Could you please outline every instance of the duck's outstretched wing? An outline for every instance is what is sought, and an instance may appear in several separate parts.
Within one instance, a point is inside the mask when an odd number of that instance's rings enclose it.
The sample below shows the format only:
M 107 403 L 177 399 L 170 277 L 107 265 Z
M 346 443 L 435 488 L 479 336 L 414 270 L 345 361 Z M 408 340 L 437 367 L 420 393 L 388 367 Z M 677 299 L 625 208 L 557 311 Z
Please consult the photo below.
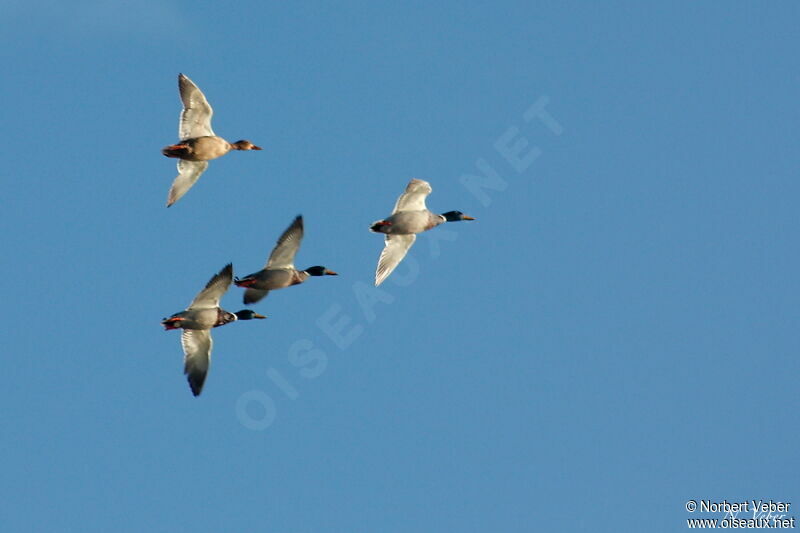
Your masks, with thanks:
M 375 286 L 379 286 L 391 273 L 405 256 L 415 241 L 417 235 L 411 234 L 387 234 L 385 238 L 385 246 L 380 256 L 376 271 Z
M 407 186 L 405 192 L 399 196 L 392 212 L 394 214 L 400 211 L 415 211 L 427 209 L 425 202 L 426 197 L 432 192 L 432 188 L 428 182 L 418 179 L 412 179 Z
M 185 75 L 179 73 L 179 91 L 183 106 L 179 121 L 179 138 L 182 140 L 204 136 L 213 136 L 215 135 L 211 127 L 211 119 L 213 114 L 213 110 L 207 101 L 204 95 L 198 87 Z
M 187 309 L 211 309 L 218 308 L 220 299 L 228 289 L 232 281 L 233 277 L 232 264 L 229 263 L 218 273 L 211 278 L 203 290 L 199 292 Z
M 276 245 L 273 249 L 265 266 L 266 269 L 294 268 L 294 258 L 301 244 L 304 233 L 303 219 L 302 215 L 298 215 L 290 225 L 283 233 L 278 240 Z
M 269 290 L 264 290 L 249 288 L 247 288 L 244 293 L 243 297 L 243 301 L 245 305 L 247 305 L 258 302 L 268 295 Z
M 213 342 L 209 330 L 192 330 L 186 329 L 182 331 L 181 342 L 184 353 L 184 372 L 186 376 L 193 394 L 197 396 L 201 393 L 208 371 L 210 364 L 210 358 Z
M 182 159 L 177 162 L 178 174 L 173 183 L 168 194 L 167 208 L 179 200 L 195 183 L 208 167 L 208 161 L 191 161 Z

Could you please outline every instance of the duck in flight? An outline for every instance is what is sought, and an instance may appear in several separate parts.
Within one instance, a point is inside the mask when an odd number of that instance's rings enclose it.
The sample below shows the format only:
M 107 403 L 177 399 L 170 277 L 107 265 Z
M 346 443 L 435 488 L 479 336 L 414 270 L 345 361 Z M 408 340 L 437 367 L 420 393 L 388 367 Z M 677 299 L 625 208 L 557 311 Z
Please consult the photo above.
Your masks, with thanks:
M 196 182 L 208 166 L 208 161 L 222 156 L 232 150 L 261 150 L 262 148 L 247 140 L 241 140 L 231 143 L 216 135 L 211 128 L 212 109 L 201 90 L 185 75 L 179 74 L 179 91 L 183 106 L 179 121 L 179 143 L 162 148 L 162 152 L 165 156 L 179 159 L 177 165 L 178 173 L 168 194 L 167 208 L 178 201 Z
M 267 317 L 246 309 L 232 313 L 219 307 L 220 298 L 228 290 L 233 278 L 232 264 L 228 264 L 221 271 L 211 278 L 203 290 L 202 289 L 186 309 L 161 320 L 165 330 L 182 329 L 181 342 L 184 353 L 184 368 L 192 393 L 197 397 L 201 392 L 208 372 L 213 342 L 210 332 L 212 328 L 224 325 L 239 320 L 263 319 Z
M 255 303 L 266 297 L 269 291 L 283 288 L 302 283 L 312 276 L 337 275 L 337 273 L 322 266 L 313 266 L 301 271 L 296 269 L 294 265 L 294 258 L 300 246 L 304 233 L 303 218 L 299 214 L 280 237 L 272 251 L 263 269 L 240 279 L 236 278 L 234 282 L 237 286 L 245 288 L 243 299 L 245 304 Z
M 373 232 L 385 234 L 385 245 L 378 262 L 375 279 L 375 286 L 380 285 L 392 272 L 405 256 L 415 241 L 417 234 L 431 229 L 445 222 L 453 222 L 465 220 L 476 220 L 458 211 L 451 211 L 441 214 L 436 214 L 427 209 L 425 199 L 432 191 L 430 184 L 424 180 L 412 179 L 407 186 L 404 193 L 400 195 L 391 214 L 388 218 L 374 222 L 369 228 Z

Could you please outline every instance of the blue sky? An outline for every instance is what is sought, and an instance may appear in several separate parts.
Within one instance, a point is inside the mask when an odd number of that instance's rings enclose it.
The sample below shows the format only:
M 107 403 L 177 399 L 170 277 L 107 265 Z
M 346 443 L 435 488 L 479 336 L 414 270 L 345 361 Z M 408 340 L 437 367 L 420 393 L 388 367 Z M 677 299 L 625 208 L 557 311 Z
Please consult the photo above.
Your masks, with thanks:
M 38 2 L 7 1 L 0 9 L 3 120 L 2 309 L 3 336 L 0 519 L 4 531 L 314 531 L 676 531 L 687 527 L 686 500 L 772 500 L 799 504 L 798 361 L 798 105 L 797 4 L 787 3 L 502 2 L 489 6 L 420 2 L 389 6 L 374 3 L 148 2 Z M 271 318 L 217 328 L 211 370 L 202 397 L 193 398 L 183 377 L 179 334 L 162 330 L 158 320 L 185 307 L 206 281 L 229 261 L 239 276 L 260 269 L 279 233 L 301 212 L 307 232 L 296 262 L 300 268 L 321 264 L 340 273 L 272 294 L 253 308 Z M 229 139 L 248 138 L 266 150 L 231 154 L 213 163 L 195 187 L 172 209 L 163 207 L 176 167 L 159 149 L 177 140 L 177 72 L 186 73 L 202 88 L 215 110 L 214 130 Z M 370 287 L 383 240 L 366 227 L 387 214 L 411 177 L 431 181 L 430 209 L 438 212 L 459 209 L 479 220 L 445 225 L 420 237 L 406 260 L 378 291 Z M 232 312 L 241 308 L 241 290 L 233 287 L 222 302 Z M 548 114 L 525 113 L 537 104 Z

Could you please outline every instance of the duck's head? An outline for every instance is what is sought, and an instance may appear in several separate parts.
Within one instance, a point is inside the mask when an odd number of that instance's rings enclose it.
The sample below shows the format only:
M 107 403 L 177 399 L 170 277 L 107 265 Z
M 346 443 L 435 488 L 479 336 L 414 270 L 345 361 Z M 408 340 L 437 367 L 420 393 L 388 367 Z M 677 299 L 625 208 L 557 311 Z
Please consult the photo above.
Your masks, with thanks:
M 329 270 L 322 266 L 314 266 L 306 269 L 305 268 L 305 272 L 311 276 L 335 275 L 339 275 L 336 272 Z
M 443 216 L 447 222 L 452 222 L 466 220 L 468 221 L 475 220 L 475 218 L 466 215 L 459 211 L 451 211 L 444 213 L 440 216 Z
M 238 311 L 234 314 L 237 320 L 246 320 L 259 319 L 263 319 L 267 318 L 266 316 L 259 314 L 252 310 L 248 309 L 245 309 Z
M 239 140 L 231 144 L 232 149 L 239 150 L 262 150 L 262 148 L 253 144 L 253 143 L 248 140 Z

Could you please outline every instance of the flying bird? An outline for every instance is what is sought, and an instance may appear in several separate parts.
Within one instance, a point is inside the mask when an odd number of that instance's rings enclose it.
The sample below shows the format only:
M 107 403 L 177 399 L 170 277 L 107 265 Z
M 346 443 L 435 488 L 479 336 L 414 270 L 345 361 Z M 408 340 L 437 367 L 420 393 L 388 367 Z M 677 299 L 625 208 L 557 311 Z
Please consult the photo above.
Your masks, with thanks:
M 183 328 L 181 342 L 184 353 L 184 370 L 192 392 L 196 397 L 201 393 L 210 364 L 210 358 L 213 342 L 210 332 L 211 328 L 224 325 L 237 320 L 265 319 L 266 317 L 247 309 L 232 313 L 219 307 L 220 298 L 229 289 L 233 276 L 232 264 L 228 264 L 221 271 L 211 278 L 204 288 L 194 299 L 186 309 L 162 320 L 161 324 L 168 330 Z
M 438 215 L 427 209 L 425 202 L 426 197 L 433 191 L 428 182 L 418 179 L 412 179 L 407 186 L 404 193 L 400 195 L 391 214 L 388 218 L 374 222 L 369 228 L 373 232 L 385 234 L 385 245 L 378 262 L 375 279 L 375 286 L 379 286 L 391 273 L 405 256 L 416 239 L 416 234 L 429 230 L 445 222 L 454 222 L 464 220 L 476 220 L 458 211 L 451 211 Z
M 174 181 L 168 195 L 167 208 L 178 201 L 195 183 L 208 166 L 208 161 L 222 156 L 232 150 L 261 150 L 262 148 L 247 140 L 241 140 L 231 143 L 216 135 L 211 128 L 212 109 L 201 90 L 185 75 L 179 73 L 179 91 L 183 106 L 179 121 L 179 143 L 162 148 L 162 152 L 165 156 L 179 159 L 177 166 L 179 174 Z
M 243 298 L 245 304 L 255 303 L 267 296 L 269 291 L 283 288 L 302 283 L 312 276 L 337 275 L 337 273 L 322 266 L 313 266 L 301 271 L 296 269 L 294 265 L 294 259 L 302 240 L 304 232 L 303 219 L 299 214 L 280 237 L 272 251 L 263 269 L 240 279 L 236 278 L 234 282 L 237 286 L 246 288 Z

